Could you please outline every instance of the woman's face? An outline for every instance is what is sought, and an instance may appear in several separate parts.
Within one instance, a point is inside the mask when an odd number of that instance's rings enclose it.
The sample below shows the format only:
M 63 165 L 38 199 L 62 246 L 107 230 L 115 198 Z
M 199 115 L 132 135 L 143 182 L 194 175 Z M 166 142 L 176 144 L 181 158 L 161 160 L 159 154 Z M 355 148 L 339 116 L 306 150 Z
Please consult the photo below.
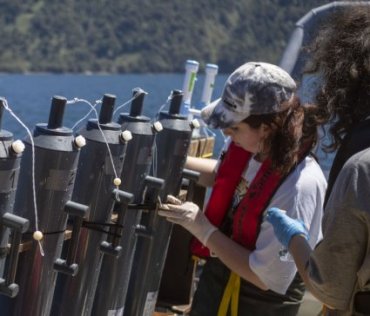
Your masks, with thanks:
M 230 137 L 234 143 L 246 150 L 255 154 L 259 152 L 263 147 L 262 147 L 264 139 L 267 137 L 268 129 L 266 125 L 262 123 L 259 128 L 255 129 L 251 127 L 246 122 L 241 122 L 223 130 L 224 134 Z

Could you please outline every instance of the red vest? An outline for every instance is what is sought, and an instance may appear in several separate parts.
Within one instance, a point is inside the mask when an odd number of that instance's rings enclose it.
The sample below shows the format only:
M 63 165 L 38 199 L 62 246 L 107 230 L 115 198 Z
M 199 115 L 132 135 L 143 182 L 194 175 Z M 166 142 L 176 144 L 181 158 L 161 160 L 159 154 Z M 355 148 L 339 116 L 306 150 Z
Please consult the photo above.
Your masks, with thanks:
M 274 194 L 282 181 L 282 176 L 271 167 L 271 162 L 268 158 L 262 164 L 255 177 L 242 200 L 239 204 L 233 218 L 233 240 L 250 250 L 254 250 L 262 219 L 262 214 Z M 246 151 L 232 142 L 229 147 L 219 167 L 210 198 L 205 211 L 206 216 L 212 224 L 219 228 L 229 210 L 235 190 L 241 179 L 243 173 L 252 155 L 251 153 Z M 209 250 L 194 238 L 192 241 L 191 248 L 193 254 L 200 257 L 209 257 Z

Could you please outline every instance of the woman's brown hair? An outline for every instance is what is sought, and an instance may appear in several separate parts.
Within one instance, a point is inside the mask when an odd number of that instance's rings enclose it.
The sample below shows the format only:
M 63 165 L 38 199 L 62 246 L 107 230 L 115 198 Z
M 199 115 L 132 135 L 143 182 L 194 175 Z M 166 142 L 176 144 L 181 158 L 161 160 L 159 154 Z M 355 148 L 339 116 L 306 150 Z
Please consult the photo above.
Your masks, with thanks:
M 258 129 L 263 123 L 270 128 L 271 132 L 261 145 L 261 150 L 271 159 L 273 167 L 277 169 L 283 174 L 288 173 L 291 168 L 298 163 L 301 151 L 308 152 L 316 144 L 318 135 L 317 131 L 317 127 L 326 121 L 320 114 L 319 108 L 313 105 L 309 105 L 301 106 L 299 99 L 296 96 L 290 103 L 288 110 L 281 112 L 270 114 L 256 115 L 252 115 L 243 121 L 253 128 Z
M 370 9 L 361 6 L 357 8 L 349 8 L 341 10 L 330 19 L 321 30 L 309 50 L 312 59 L 305 72 L 310 73 L 319 72 L 323 79 L 321 88 L 316 97 L 316 103 L 323 111 L 327 111 L 330 127 L 331 143 L 326 147 L 326 151 L 335 151 L 341 144 L 344 136 L 357 124 L 370 115 L 370 20 Z

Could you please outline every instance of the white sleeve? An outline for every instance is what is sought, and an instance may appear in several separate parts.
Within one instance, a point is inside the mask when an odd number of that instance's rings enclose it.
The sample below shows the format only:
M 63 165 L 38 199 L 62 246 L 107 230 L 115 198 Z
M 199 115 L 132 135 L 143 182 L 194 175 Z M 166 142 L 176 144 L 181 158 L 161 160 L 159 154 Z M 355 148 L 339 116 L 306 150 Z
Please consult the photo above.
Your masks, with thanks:
M 322 208 L 326 187 L 326 181 L 319 166 L 308 157 L 296 169 L 284 182 L 277 191 L 271 201 L 268 207 L 274 206 L 287 211 L 287 215 L 302 220 L 309 230 L 311 244 L 315 245 L 321 237 L 321 228 Z M 295 275 L 297 270 L 293 260 L 286 261 L 282 261 L 279 256 L 279 252 L 283 247 L 277 239 L 274 233 L 272 225 L 266 221 L 262 221 L 261 228 L 256 243 L 256 249 L 250 254 L 249 264 L 252 270 L 264 283 L 270 289 L 281 294 L 285 294 Z

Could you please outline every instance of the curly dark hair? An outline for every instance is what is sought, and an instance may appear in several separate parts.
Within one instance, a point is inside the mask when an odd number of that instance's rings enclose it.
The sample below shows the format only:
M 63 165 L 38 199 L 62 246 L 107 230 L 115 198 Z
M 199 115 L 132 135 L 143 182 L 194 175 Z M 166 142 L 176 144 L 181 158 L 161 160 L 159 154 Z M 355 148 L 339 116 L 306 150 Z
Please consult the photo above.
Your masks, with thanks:
M 264 142 L 263 149 L 272 162 L 272 166 L 277 169 L 283 174 L 286 174 L 292 167 L 298 163 L 300 151 L 304 150 L 306 152 L 313 148 L 317 141 L 318 136 L 317 127 L 325 123 L 325 119 L 320 113 L 320 109 L 315 105 L 309 105 L 301 106 L 299 99 L 295 96 L 290 105 L 289 109 L 278 113 L 258 115 L 252 115 L 242 121 L 248 124 L 251 128 L 258 129 L 263 123 L 271 128 L 270 136 Z
M 329 131 L 331 135 L 330 144 L 323 147 L 327 152 L 334 151 L 341 145 L 343 138 L 353 126 L 370 115 L 370 10 L 366 7 L 358 7 L 354 8 L 344 8 L 333 16 L 328 22 L 324 24 L 310 48 L 311 60 L 306 72 L 319 72 L 323 79 L 323 83 L 315 101 L 322 112 L 328 111 Z

